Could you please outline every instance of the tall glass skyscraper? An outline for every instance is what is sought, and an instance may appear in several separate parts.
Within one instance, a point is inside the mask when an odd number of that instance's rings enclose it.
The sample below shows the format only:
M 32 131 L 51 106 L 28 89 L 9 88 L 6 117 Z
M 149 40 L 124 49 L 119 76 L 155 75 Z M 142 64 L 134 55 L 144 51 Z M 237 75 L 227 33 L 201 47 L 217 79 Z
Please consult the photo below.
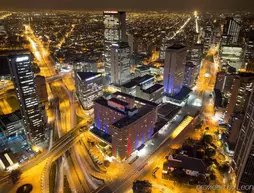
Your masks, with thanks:
M 112 44 L 114 44 L 120 42 L 127 42 L 126 29 L 126 12 L 110 11 L 104 11 L 103 15 L 104 17 L 104 61 L 105 69 L 106 73 L 111 73 L 111 50 Z
M 31 54 L 27 51 L 23 51 L 16 53 L 11 53 L 8 57 L 9 66 L 12 78 L 15 88 L 20 105 L 21 114 L 25 124 L 26 128 L 26 132 L 27 136 L 31 143 L 35 144 L 39 144 L 41 142 L 45 139 L 44 130 L 44 124 L 39 104 L 39 100 L 36 91 L 34 79 L 34 74 L 32 70 Z

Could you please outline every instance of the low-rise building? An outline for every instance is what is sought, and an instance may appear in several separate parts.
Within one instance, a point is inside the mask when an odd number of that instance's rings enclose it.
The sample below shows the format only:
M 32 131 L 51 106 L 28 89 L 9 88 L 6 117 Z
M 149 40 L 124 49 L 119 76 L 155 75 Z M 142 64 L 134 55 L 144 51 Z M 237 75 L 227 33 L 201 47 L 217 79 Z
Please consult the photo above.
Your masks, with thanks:
M 138 85 L 143 89 L 145 90 L 154 85 L 155 80 L 153 76 L 151 75 L 145 75 L 141 77 L 137 77 L 122 85 L 121 88 L 121 92 L 132 95 L 132 96 L 136 96 L 137 91 L 137 87 Z
M 146 75 L 150 75 L 151 73 L 150 67 L 148 66 L 143 65 L 141 66 L 137 66 L 135 70 L 135 76 L 138 77 Z
M 84 109 L 91 109 L 94 103 L 93 101 L 97 98 L 103 95 L 103 90 L 102 92 L 103 86 L 102 79 L 102 75 L 101 73 L 87 72 L 77 72 L 77 80 L 76 89 L 77 95 Z
M 2 170 L 11 171 L 17 169 L 19 166 L 19 164 L 15 157 L 11 151 L 5 151 L 0 153 L 0 169 Z
M 1 128 L 3 133 L 6 137 L 7 138 L 15 136 L 19 134 L 24 134 L 25 128 L 20 112 L 21 111 L 16 111 L 16 112 L 6 115 L 1 116 L 0 119 L 0 128 Z
M 187 155 L 182 155 L 179 154 L 174 156 L 170 155 L 168 159 L 163 165 L 163 169 L 162 174 L 163 172 L 163 177 L 167 175 L 177 169 L 182 170 L 188 175 L 191 176 L 197 176 L 206 174 L 206 168 L 207 168 L 203 160 L 197 158 L 191 157 L 185 156 Z
M 136 96 L 140 98 L 142 98 L 146 100 L 152 101 L 159 104 L 160 103 L 162 102 L 163 94 L 164 94 L 163 85 L 158 84 L 154 84 L 154 85 L 146 89 L 142 89 L 141 86 L 138 85 L 136 88 Z

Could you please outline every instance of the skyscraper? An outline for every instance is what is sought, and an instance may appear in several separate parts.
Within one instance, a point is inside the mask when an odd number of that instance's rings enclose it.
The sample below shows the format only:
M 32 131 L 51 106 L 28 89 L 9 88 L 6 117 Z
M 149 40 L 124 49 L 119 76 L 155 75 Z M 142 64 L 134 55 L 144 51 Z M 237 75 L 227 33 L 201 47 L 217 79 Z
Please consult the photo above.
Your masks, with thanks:
M 84 109 L 91 109 L 94 104 L 94 100 L 99 97 L 103 95 L 102 88 L 103 90 L 102 75 L 101 73 L 87 72 L 77 72 L 77 77 L 76 92 L 82 105 Z
M 20 105 L 21 114 L 26 127 L 26 133 L 30 141 L 34 144 L 38 144 L 44 140 L 44 123 L 42 119 L 41 109 L 40 109 L 38 96 L 37 96 L 35 84 L 34 79 L 34 74 L 32 70 L 31 56 L 30 53 L 31 52 L 23 51 L 22 52 L 10 54 L 8 57 L 10 71 Z
M 222 39 L 221 41 L 221 45 L 236 45 L 238 44 L 238 40 L 241 26 L 240 25 L 240 20 L 237 18 L 227 17 L 223 29 Z
M 184 78 L 184 74 L 186 59 L 187 50 L 185 46 L 176 44 L 171 46 L 166 49 L 165 63 L 164 66 L 164 93 L 170 95 L 175 94 L 179 92 L 183 85 Z
M 191 62 L 187 62 L 185 66 L 184 78 L 184 82 L 183 84 L 188 87 L 190 87 L 194 86 L 194 83 L 196 79 L 197 75 L 196 76 L 197 72 L 196 74 L 197 70 L 198 70 L 196 65 Z
M 247 110 L 245 114 L 238 138 L 235 150 L 234 159 L 234 166 L 237 178 L 236 179 L 237 187 L 240 191 L 243 190 L 242 186 L 245 185 L 252 185 L 252 189 L 253 188 L 254 176 L 254 128 L 254 89 L 252 89 L 252 93 L 249 99 L 249 101 L 247 106 Z M 253 193 L 253 189 L 252 190 Z
M 104 28 L 105 26 L 104 35 L 104 61 L 105 69 L 106 73 L 111 73 L 111 48 L 112 44 L 120 42 L 127 42 L 126 29 L 126 14 L 125 12 L 111 11 L 104 11 L 103 15 L 104 17 Z
M 225 122 L 228 122 L 229 119 L 233 112 L 234 113 L 244 113 L 250 93 L 253 87 L 254 81 L 254 74 L 250 73 L 240 73 L 239 75 L 235 75 L 234 82 L 231 91 L 231 95 L 229 98 L 229 102 L 226 111 Z
M 118 42 L 120 43 L 112 44 L 111 51 L 111 79 L 112 83 L 119 86 L 127 82 L 131 79 L 130 74 L 130 47 L 129 47 L 127 42 Z

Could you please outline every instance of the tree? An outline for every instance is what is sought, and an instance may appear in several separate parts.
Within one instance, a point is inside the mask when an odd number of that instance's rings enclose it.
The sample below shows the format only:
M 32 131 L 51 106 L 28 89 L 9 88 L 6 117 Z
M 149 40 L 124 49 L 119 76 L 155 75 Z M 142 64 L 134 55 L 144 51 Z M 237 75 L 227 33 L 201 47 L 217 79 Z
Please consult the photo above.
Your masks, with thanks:
M 204 135 L 203 137 L 203 141 L 208 144 L 211 144 L 213 140 L 213 137 L 210 135 Z
M 229 172 L 230 168 L 230 167 L 228 163 L 223 163 L 225 164 L 222 164 L 219 168 L 221 172 L 225 174 Z
M 134 182 L 133 183 L 132 189 L 134 193 L 151 193 L 152 191 L 152 185 L 149 181 L 145 180 L 141 181 L 142 180 L 138 180 Z
M 206 156 L 210 158 L 211 157 L 213 157 L 216 153 L 216 151 L 212 148 L 207 148 L 205 151 Z
M 216 181 L 216 177 L 214 173 L 211 173 L 210 176 L 210 180 L 214 181 L 215 179 Z
M 10 174 L 10 176 L 12 180 L 13 184 L 16 184 L 19 180 L 22 173 L 20 170 L 13 170 Z
M 105 167 L 109 167 L 110 166 L 110 162 L 108 160 L 104 160 L 104 165 Z

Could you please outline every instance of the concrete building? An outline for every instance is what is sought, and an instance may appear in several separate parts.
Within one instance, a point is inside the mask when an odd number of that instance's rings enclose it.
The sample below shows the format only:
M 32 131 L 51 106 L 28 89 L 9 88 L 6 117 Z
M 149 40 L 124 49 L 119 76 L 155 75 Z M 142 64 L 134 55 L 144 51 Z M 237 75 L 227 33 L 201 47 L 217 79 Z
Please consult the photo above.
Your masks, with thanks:
M 86 61 L 78 62 L 74 63 L 74 72 L 97 72 L 97 64 L 96 60 L 84 60 Z
M 163 87 L 164 89 L 163 85 L 158 84 L 154 84 L 154 85 L 146 89 L 142 89 L 140 85 L 137 85 L 136 90 L 136 96 L 143 99 L 154 102 L 159 104 L 160 103 L 162 102 L 163 94 L 164 94 Z
M 223 67 L 227 65 L 229 65 L 235 68 L 238 70 L 243 67 L 243 60 L 244 62 L 243 53 L 243 48 L 239 46 L 221 46 L 221 51 L 220 49 L 221 54 L 222 64 Z
M 45 135 L 44 122 L 42 116 L 41 110 L 39 104 L 39 99 L 37 94 L 36 89 L 34 78 L 34 74 L 32 70 L 32 61 L 31 57 L 30 52 L 26 51 L 22 51 L 18 52 L 13 52 L 8 55 L 9 66 L 12 78 L 20 105 L 21 114 L 26 127 L 26 133 L 30 141 L 34 144 L 38 144 L 45 141 Z
M 244 57 L 245 67 L 246 71 L 253 72 L 254 72 L 254 29 L 252 29 L 247 35 L 245 45 L 245 50 Z
M 226 109 L 224 121 L 227 123 L 229 131 L 229 137 L 228 141 L 230 150 L 233 150 L 235 146 L 237 137 L 239 134 L 244 115 L 247 109 L 247 107 L 251 92 L 253 88 L 254 84 L 254 74 L 244 73 L 240 73 L 240 74 L 235 76 L 234 83 L 231 91 L 231 95 Z
M 231 92 L 234 80 L 234 75 L 229 73 L 224 72 L 226 71 L 220 71 L 222 72 L 218 72 L 216 76 L 215 89 L 216 89 L 220 90 L 223 95 L 227 98 L 229 98 L 231 96 Z
M 84 109 L 90 109 L 92 108 L 94 104 L 94 100 L 103 95 L 103 90 L 102 92 L 103 86 L 102 79 L 102 75 L 101 73 L 87 72 L 77 72 L 77 82 L 76 89 L 77 95 Z
M 44 76 L 37 75 L 34 79 L 36 87 L 36 89 L 40 102 L 47 102 L 48 100 L 48 95 L 46 85 L 46 81 Z
M 225 121 L 227 123 L 230 117 L 233 113 L 244 113 L 246 109 L 247 102 L 249 98 L 251 91 L 254 85 L 254 74 L 252 73 L 246 73 L 242 72 L 244 73 L 239 73 L 239 74 L 234 76 L 234 82 L 232 87 L 231 94 L 229 98 L 229 102 L 226 110 Z
M 254 125 L 254 89 L 252 89 L 252 92 L 248 102 L 245 115 L 241 127 L 236 145 L 234 155 L 233 168 L 234 166 L 236 177 L 236 184 L 238 191 L 247 190 L 242 188 L 243 185 L 250 185 L 248 186 L 252 188 L 253 193 L 254 172 L 253 173 L 254 167 L 254 129 L 253 131 Z M 251 192 L 251 188 L 247 191 Z
M 238 40 L 241 27 L 240 24 L 239 20 L 237 18 L 227 17 L 225 21 L 225 23 L 223 27 L 223 31 L 221 43 L 222 46 L 227 45 L 236 45 L 238 44 Z
M 205 26 L 204 31 L 204 47 L 203 51 L 206 52 L 209 50 L 212 43 L 213 35 L 213 25 L 210 23 L 209 23 Z
M 135 77 L 140 77 L 146 75 L 151 75 L 151 71 L 149 66 L 143 65 L 141 66 L 137 66 L 135 69 Z
M 130 66 L 130 56 L 131 58 L 130 52 L 130 48 L 127 42 L 122 42 L 118 43 L 112 44 L 111 51 L 111 81 L 114 85 L 119 86 L 127 82 L 131 79 Z
M 164 93 L 167 95 L 172 95 L 178 93 L 181 89 L 183 85 L 184 77 L 184 71 L 185 67 L 187 50 L 185 46 L 181 45 L 176 45 L 176 44 L 167 48 L 166 52 L 164 68 Z
M 136 96 L 137 90 L 137 86 L 139 85 L 141 89 L 145 90 L 154 85 L 155 81 L 154 77 L 151 75 L 145 75 L 141 77 L 137 77 L 122 85 L 121 88 L 121 92 L 132 95 L 132 96 Z
M 8 151 L 4 151 L 0 153 L 0 170 L 4 170 L 9 172 L 18 168 L 19 166 L 19 164 L 17 160 L 11 151 L 7 150 Z
M 2 131 L 6 138 L 12 137 L 20 134 L 24 135 L 25 133 L 25 128 L 20 111 L 19 111 L 6 115 L 0 116 L 0 127 Z
M 127 42 L 126 29 L 126 14 L 125 12 L 111 11 L 104 11 L 103 15 L 104 27 L 104 58 L 105 72 L 109 74 L 111 73 L 111 48 L 112 44 L 118 43 L 121 42 Z
M 191 62 L 187 62 L 185 66 L 184 76 L 184 80 L 183 85 L 191 88 L 192 87 L 194 86 L 195 81 L 197 77 L 197 72 L 198 70 L 196 65 Z
M 157 104 L 152 102 L 148 101 L 122 93 L 118 92 L 113 94 L 111 99 L 107 100 L 101 97 L 95 100 L 94 114 L 95 120 L 95 127 L 102 132 L 110 136 L 111 140 L 112 148 L 112 155 L 118 159 L 122 160 L 127 158 L 136 150 L 152 137 L 154 130 L 154 126 L 156 122 L 157 116 Z
M 193 63 L 193 64 L 197 66 L 197 73 L 196 77 L 198 75 L 200 68 L 203 55 L 203 44 L 194 44 L 194 46 L 193 44 L 189 50 L 188 49 L 188 54 L 187 61 L 189 61 Z

